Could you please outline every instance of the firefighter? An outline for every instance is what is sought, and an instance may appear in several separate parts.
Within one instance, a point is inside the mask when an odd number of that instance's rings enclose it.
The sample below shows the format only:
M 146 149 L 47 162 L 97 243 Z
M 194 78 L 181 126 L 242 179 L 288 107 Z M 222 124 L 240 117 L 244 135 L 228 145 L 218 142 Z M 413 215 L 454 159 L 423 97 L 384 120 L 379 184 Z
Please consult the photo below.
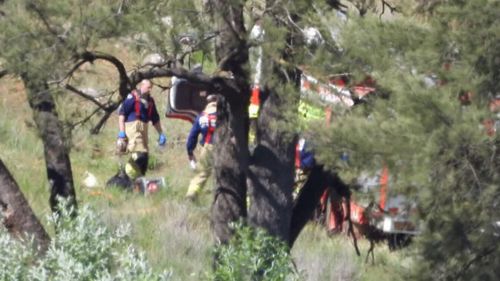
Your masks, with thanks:
M 158 142 L 159 146 L 164 146 L 167 139 L 162 129 L 158 112 L 153 98 L 150 94 L 152 87 L 152 82 L 149 80 L 142 80 L 139 85 L 139 89 L 133 90 L 122 103 L 119 109 L 119 131 L 117 144 L 118 148 L 121 152 L 127 151 L 132 155 L 125 166 L 125 172 L 130 179 L 134 180 L 146 174 L 148 162 L 148 124 L 150 121 L 158 133 L 159 137 Z
M 189 159 L 191 163 L 197 163 L 197 165 L 192 165 L 192 167 L 197 169 L 197 173 L 193 179 L 191 180 L 185 197 L 191 200 L 196 199 L 201 190 L 202 190 L 212 171 L 213 161 L 213 149 L 214 135 L 216 127 L 217 95 L 209 95 L 207 98 L 207 104 L 204 110 L 199 114 L 195 120 L 188 136 L 186 146 Z M 194 151 L 197 145 L 198 137 L 201 133 L 201 139 L 199 143 L 202 147 L 199 159 L 197 162 L 194 155 Z

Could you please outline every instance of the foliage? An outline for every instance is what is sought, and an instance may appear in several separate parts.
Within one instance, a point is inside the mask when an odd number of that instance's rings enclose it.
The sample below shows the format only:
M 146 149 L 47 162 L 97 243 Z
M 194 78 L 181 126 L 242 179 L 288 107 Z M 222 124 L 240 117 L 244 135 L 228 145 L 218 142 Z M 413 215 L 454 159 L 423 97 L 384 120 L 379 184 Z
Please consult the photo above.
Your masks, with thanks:
M 166 272 L 159 274 L 154 272 L 142 252 L 136 250 L 128 241 L 129 226 L 121 226 L 113 231 L 102 225 L 98 214 L 87 206 L 82 206 L 76 219 L 70 216 L 71 210 L 63 209 L 60 216 L 54 215 L 49 219 L 50 223 L 57 228 L 56 234 L 53 238 L 47 252 L 39 257 L 28 241 L 21 241 L 13 239 L 2 227 L 0 231 L 0 280 L 145 280 L 169 280 L 170 273 Z
M 244 226 L 240 223 L 234 225 L 235 229 L 235 234 L 229 244 L 219 246 L 216 252 L 217 259 L 214 272 L 208 274 L 210 280 L 223 280 L 227 281 L 246 280 L 300 280 L 300 276 L 294 268 L 287 245 L 283 242 L 274 237 L 268 235 L 265 231 Z
M 388 164 L 394 188 L 417 201 L 424 225 L 423 232 L 418 241 L 415 278 L 421 280 L 497 280 L 499 273 L 494 265 L 498 263 L 499 238 L 494 226 L 499 217 L 499 175 L 498 135 L 488 136 L 481 122 L 493 116 L 486 105 L 498 86 L 494 64 L 498 61 L 497 51 L 489 47 L 495 40 L 498 27 L 489 24 L 498 20 L 492 11 L 500 11 L 497 2 L 477 0 L 473 1 L 448 1 L 435 8 L 432 18 L 424 20 L 409 13 L 383 22 L 374 15 L 352 18 L 343 26 L 339 42 L 343 50 L 339 63 L 359 81 L 367 74 L 377 81 L 377 92 L 363 99 L 361 105 L 355 106 L 326 132 L 322 129 L 314 130 L 318 136 L 318 158 L 332 168 L 336 168 L 341 174 L 355 177 L 362 171 L 375 171 Z M 464 91 L 472 91 L 473 97 L 470 103 L 461 103 L 458 96 Z M 349 154 L 349 164 L 341 163 L 337 156 L 344 152 Z M 479 37 L 486 41 L 486 46 L 477 43 Z
M 339 117 L 329 129 L 324 126 L 295 126 L 293 102 L 285 103 L 288 118 L 270 120 L 269 125 L 292 131 L 309 127 L 311 132 L 303 132 L 314 137 L 318 159 L 328 167 L 353 177 L 366 170 L 378 170 L 384 164 L 389 165 L 395 188 L 418 201 L 425 227 L 418 242 L 419 250 L 417 279 L 498 279 L 499 235 L 495 224 L 499 219 L 499 174 L 498 135 L 490 137 L 485 134 L 480 121 L 492 115 L 485 106 L 491 96 L 498 93 L 499 67 L 498 41 L 500 5 L 498 1 L 481 0 L 421 1 L 429 4 L 423 14 L 412 14 L 412 1 L 393 1 L 404 3 L 398 10 L 404 12 L 388 19 L 367 12 L 362 18 L 348 12 L 349 21 L 344 21 L 318 1 L 290 1 L 285 5 L 272 5 L 262 19 L 268 40 L 261 43 L 267 60 L 264 64 L 267 83 L 284 93 L 299 96 L 297 92 L 271 74 L 277 61 L 289 68 L 297 66 L 320 78 L 346 72 L 352 74 L 352 86 L 367 75 L 377 80 L 377 93 L 363 99 L 363 103 Z M 74 55 L 86 50 L 98 50 L 103 41 L 118 40 L 142 52 L 154 51 L 175 56 L 184 51 L 176 40 L 185 33 L 194 33 L 198 39 L 213 33 L 217 27 L 209 24 L 203 11 L 190 1 L 101 1 L 2 1 L 2 11 L 17 12 L 14 17 L 0 16 L 0 46 L 3 62 L 10 72 L 19 74 L 28 71 L 32 77 L 58 80 L 65 75 L 74 61 Z M 284 42 L 296 32 L 311 26 L 317 25 L 325 44 L 308 45 L 301 42 Z M 475 95 L 470 105 L 460 105 L 457 96 L 463 91 L 471 91 Z M 339 155 L 345 152 L 349 155 L 349 164 L 339 163 Z M 20 255 L 19 259 L 30 265 L 32 258 Z M 281 55 L 289 50 L 290 60 L 283 62 Z M 200 47 L 208 53 L 211 46 L 208 41 Z M 165 16 L 171 16 L 172 25 L 164 25 Z M 279 22 L 272 20 L 272 15 L 282 15 Z M 254 237 L 249 234 L 240 238 L 253 241 Z M 242 272 L 251 276 L 254 272 L 238 268 Z M 234 250 L 239 244 L 231 245 L 226 250 Z M 80 13 L 73 13 L 74 8 L 79 8 Z M 232 268 L 222 266 L 228 273 Z M 363 4 L 369 1 L 351 1 Z

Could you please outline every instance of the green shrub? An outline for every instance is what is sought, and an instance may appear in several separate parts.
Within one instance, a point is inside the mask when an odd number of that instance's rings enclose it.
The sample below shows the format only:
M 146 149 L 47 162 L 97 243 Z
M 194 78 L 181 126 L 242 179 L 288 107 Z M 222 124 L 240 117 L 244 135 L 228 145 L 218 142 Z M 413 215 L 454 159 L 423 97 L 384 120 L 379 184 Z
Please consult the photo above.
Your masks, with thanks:
M 283 242 L 269 235 L 264 230 L 250 228 L 241 224 L 235 224 L 235 235 L 228 245 L 222 245 L 216 249 L 216 253 L 217 261 L 213 273 L 208 274 L 210 280 L 225 281 L 264 280 L 272 281 L 285 280 L 298 280 L 302 279 L 295 269 L 290 255 L 288 246 Z
M 38 257 L 32 246 L 32 242 L 13 239 L 6 231 L 4 227 L 0 227 L 0 280 L 35 280 L 39 281 L 48 280 L 56 281 L 77 280 L 148 280 L 168 280 L 172 273 L 167 272 L 159 273 L 153 272 L 143 253 L 138 251 L 128 242 L 129 227 L 123 225 L 112 231 L 105 227 L 99 219 L 99 215 L 87 206 L 83 206 L 78 211 L 78 216 L 72 219 L 70 215 L 71 210 L 62 209 L 60 217 L 55 215 L 49 218 L 50 224 L 56 227 L 57 231 L 51 242 L 48 250 L 42 257 Z

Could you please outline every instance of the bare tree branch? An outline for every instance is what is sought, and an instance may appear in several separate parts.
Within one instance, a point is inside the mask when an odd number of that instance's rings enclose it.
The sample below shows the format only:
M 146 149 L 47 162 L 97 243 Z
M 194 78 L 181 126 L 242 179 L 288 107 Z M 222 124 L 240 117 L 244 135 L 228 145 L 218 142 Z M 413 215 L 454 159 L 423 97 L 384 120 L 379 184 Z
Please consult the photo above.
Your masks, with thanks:
M 38 17 L 40 19 L 47 30 L 50 33 L 59 41 L 62 43 L 66 43 L 63 37 L 59 35 L 55 28 L 52 27 L 47 18 L 40 7 L 39 7 L 34 3 L 32 2 L 27 5 L 27 8 L 33 10 Z
M 383 0 L 381 0 L 382 4 L 382 10 L 379 16 L 380 20 L 382 16 L 385 12 L 385 7 L 387 6 L 389 9 L 392 15 L 394 12 L 398 12 L 398 8 L 395 6 L 390 5 L 387 1 Z
M 167 67 L 165 68 L 155 68 L 147 70 L 133 72 L 130 76 L 130 83 L 134 85 L 138 83 L 144 79 L 150 79 L 162 77 L 170 77 L 174 76 L 188 80 L 194 83 L 206 86 L 207 88 L 210 87 L 213 82 L 213 78 L 203 73 L 195 72 L 190 71 L 183 68 L 177 67 Z
M 217 69 L 220 70 L 224 69 L 224 66 L 236 56 L 238 55 L 240 50 L 238 49 L 233 49 L 224 57 L 220 59 Z
M 87 60 L 80 60 L 80 61 L 76 63 L 73 67 L 65 76 L 58 80 L 54 81 L 51 81 L 47 84 L 58 84 L 65 80 L 70 78 L 72 77 L 74 72 L 78 70 L 82 65 L 88 62 Z
M 137 71 L 130 74 L 130 82 L 134 85 L 145 79 L 152 79 L 162 77 L 170 77 L 174 76 L 180 78 L 185 79 L 199 86 L 207 91 L 220 94 L 229 99 L 235 99 L 235 94 L 240 92 L 233 78 L 222 75 L 211 76 L 200 72 L 190 71 L 180 67 L 174 67 L 168 68 L 155 68 L 147 70 Z
M 119 15 L 122 14 L 123 7 L 126 3 L 125 4 L 126 0 L 122 0 L 117 10 L 117 14 Z
M 119 74 L 120 81 L 119 86 L 119 93 L 123 100 L 131 90 L 140 80 L 135 82 L 136 83 L 131 83 L 126 71 L 125 67 L 119 59 L 114 56 L 107 54 L 99 52 L 94 52 L 86 51 L 79 56 L 86 61 L 92 62 L 99 59 L 107 61 L 114 65 L 117 70 Z
M 288 9 L 284 8 L 284 10 L 286 13 L 286 14 L 288 21 L 291 25 L 291 27 L 292 27 L 301 32 L 302 33 L 304 32 L 302 28 L 297 24 L 295 22 L 292 18 L 292 17 Z
M 63 86 L 66 87 L 64 88 L 84 98 L 85 99 L 90 101 L 95 104 L 101 109 L 106 110 L 107 108 L 107 107 L 97 101 L 94 97 L 89 95 L 74 87 L 71 85 L 67 84 Z
M 98 134 L 103 126 L 107 121 L 110 117 L 113 112 L 118 108 L 119 104 L 120 103 L 117 103 L 110 105 L 105 112 L 104 116 L 100 119 L 98 123 L 90 131 L 91 134 Z
M 81 120 L 70 124 L 69 126 L 71 130 L 72 130 L 78 126 L 83 124 L 87 122 L 102 109 L 98 108 L 96 108 L 92 113 L 86 116 Z
M 471 171 L 473 175 L 474 180 L 478 188 L 480 188 L 482 186 L 481 181 L 478 176 L 476 171 L 474 167 L 467 157 L 465 157 L 465 160 L 468 167 Z
M 459 280 L 463 279 L 464 275 L 471 266 L 479 262 L 490 255 L 495 252 L 496 247 L 494 245 L 493 247 L 487 248 L 482 251 L 478 253 L 465 264 L 462 266 L 461 270 L 456 273 L 450 280 Z
M 193 46 L 191 48 L 189 51 L 185 52 L 180 56 L 179 61 L 182 62 L 183 62 L 185 57 L 190 54 L 195 52 L 201 50 L 201 46 L 206 42 L 216 37 L 220 34 L 220 31 L 217 31 L 213 33 L 204 38 Z
M 111 116 L 115 110 L 119 107 L 120 103 L 121 102 L 113 102 L 109 104 L 109 105 L 96 108 L 93 112 L 86 116 L 81 120 L 70 124 L 70 128 L 72 129 L 76 128 L 76 127 L 86 123 L 94 116 L 102 110 L 104 114 L 94 127 L 90 130 L 90 134 L 94 135 L 99 133 L 103 126 Z

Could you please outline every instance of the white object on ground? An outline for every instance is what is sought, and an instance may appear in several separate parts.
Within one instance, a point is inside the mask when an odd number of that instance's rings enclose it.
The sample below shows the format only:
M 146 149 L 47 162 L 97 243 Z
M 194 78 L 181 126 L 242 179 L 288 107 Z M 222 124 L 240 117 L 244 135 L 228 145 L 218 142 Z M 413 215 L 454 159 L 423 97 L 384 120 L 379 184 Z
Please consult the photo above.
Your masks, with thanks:
M 86 170 L 84 174 L 83 185 L 88 188 L 93 188 L 97 186 L 98 185 L 98 181 L 96 177 L 91 173 L 87 171 Z

